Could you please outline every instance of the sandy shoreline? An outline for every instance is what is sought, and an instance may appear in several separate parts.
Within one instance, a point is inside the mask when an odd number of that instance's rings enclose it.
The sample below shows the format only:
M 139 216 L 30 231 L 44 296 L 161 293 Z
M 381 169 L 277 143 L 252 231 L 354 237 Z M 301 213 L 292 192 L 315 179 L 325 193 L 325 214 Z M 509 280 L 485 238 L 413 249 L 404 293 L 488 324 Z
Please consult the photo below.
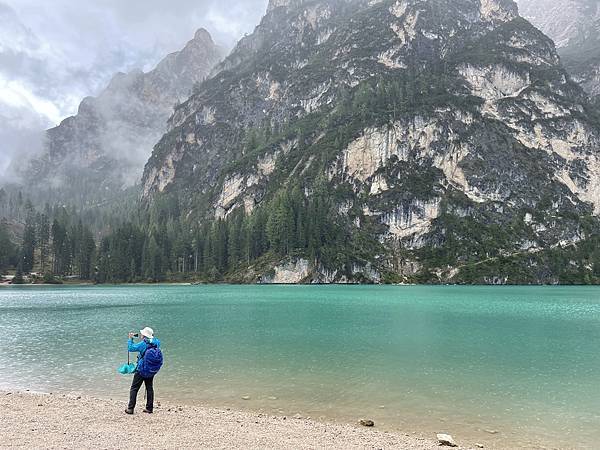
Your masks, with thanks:
M 0 448 L 96 448 L 100 449 L 175 448 L 313 449 L 318 448 L 363 449 L 439 449 L 436 441 L 401 434 L 382 432 L 364 427 L 318 422 L 312 420 L 200 407 L 182 406 L 174 404 L 157 406 L 154 415 L 143 414 L 140 407 L 134 416 L 124 414 L 125 403 L 82 396 L 8 392 L 0 392 Z

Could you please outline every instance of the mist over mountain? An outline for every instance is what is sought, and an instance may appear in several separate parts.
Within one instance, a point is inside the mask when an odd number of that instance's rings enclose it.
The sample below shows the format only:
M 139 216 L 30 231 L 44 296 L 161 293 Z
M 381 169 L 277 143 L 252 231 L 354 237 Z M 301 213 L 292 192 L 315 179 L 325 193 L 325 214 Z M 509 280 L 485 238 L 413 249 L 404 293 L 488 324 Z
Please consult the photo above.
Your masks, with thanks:
M 210 29 L 216 42 L 230 49 L 244 33 L 252 30 L 264 11 L 268 0 L 175 0 L 168 2 L 153 0 L 132 0 L 125 2 L 118 0 L 104 0 L 100 2 L 74 2 L 70 0 L 56 0 L 49 2 L 34 0 L 0 0 L 0 138 L 0 185 L 16 179 L 16 169 L 23 164 L 23 159 L 42 149 L 44 130 L 57 126 L 66 117 L 75 115 L 83 98 L 87 96 L 98 96 L 117 72 L 129 73 L 139 67 L 145 72 L 152 70 L 165 55 L 182 48 L 200 26 Z
M 592 0 L 518 0 L 521 15 L 529 20 L 555 41 L 560 55 L 566 68 L 577 82 L 581 84 L 584 89 L 594 97 L 600 96 L 600 2 Z
M 225 58 L 206 31 L 200 30 L 182 51 L 166 57 L 153 71 L 118 74 L 98 97 L 84 99 L 77 114 L 48 131 L 44 155 L 23 171 L 36 201 L 67 202 L 81 207 L 102 205 L 137 181 L 143 166 L 142 195 L 135 210 L 132 202 L 118 206 L 136 219 L 127 223 L 95 218 L 91 223 L 102 223 L 102 238 L 94 254 L 98 282 L 194 278 L 209 281 L 298 283 L 302 282 L 533 283 L 600 283 L 600 114 L 589 94 L 595 92 L 593 71 L 578 71 L 577 67 L 593 67 L 592 53 L 580 49 L 595 46 L 594 20 L 586 21 L 586 28 L 568 25 L 593 16 L 590 4 L 577 3 L 561 17 L 557 9 L 544 10 L 541 4 L 522 5 L 521 11 L 555 34 L 558 44 L 521 16 L 513 0 L 271 0 L 260 23 Z M 24 202 L 12 192 L 5 210 Z M 21 216 L 31 217 L 26 207 L 18 206 Z
M 23 170 L 22 177 L 27 182 L 27 190 L 33 192 L 38 201 L 60 201 L 81 207 L 103 201 L 118 195 L 121 190 L 138 182 L 144 166 L 154 145 L 166 130 L 166 123 L 176 104 L 185 100 L 191 93 L 194 84 L 203 80 L 224 55 L 224 50 L 216 45 L 207 31 L 201 28 L 181 51 L 168 55 L 150 72 L 135 71 L 127 74 L 121 73 L 115 75 L 110 83 L 98 97 L 88 97 L 82 101 L 77 115 L 66 119 L 58 126 L 47 131 L 42 155 L 33 159 Z

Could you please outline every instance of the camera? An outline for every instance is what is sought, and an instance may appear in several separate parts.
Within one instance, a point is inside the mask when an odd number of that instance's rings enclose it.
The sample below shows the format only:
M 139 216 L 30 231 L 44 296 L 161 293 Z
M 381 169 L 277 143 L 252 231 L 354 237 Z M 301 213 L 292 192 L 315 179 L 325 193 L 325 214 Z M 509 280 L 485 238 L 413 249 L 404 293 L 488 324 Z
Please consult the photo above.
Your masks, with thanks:
M 139 333 L 131 333 L 133 337 L 138 338 L 139 338 Z

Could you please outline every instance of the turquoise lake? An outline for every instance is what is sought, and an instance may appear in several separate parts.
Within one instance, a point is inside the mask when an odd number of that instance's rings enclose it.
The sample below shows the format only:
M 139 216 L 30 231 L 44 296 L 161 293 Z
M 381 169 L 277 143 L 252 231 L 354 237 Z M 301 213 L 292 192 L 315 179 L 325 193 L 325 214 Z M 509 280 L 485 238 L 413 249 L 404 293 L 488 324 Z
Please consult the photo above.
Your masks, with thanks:
M 0 288 L 0 389 L 26 389 L 48 392 L 74 392 L 126 400 L 131 378 L 117 374 L 117 367 L 126 361 L 126 332 L 150 325 L 162 341 L 166 364 L 156 380 L 158 401 L 241 408 L 263 412 L 352 422 L 371 417 L 382 430 L 414 432 L 428 436 L 436 432 L 451 432 L 459 442 L 481 442 L 494 447 L 524 447 L 597 448 L 600 438 L 600 289 L 595 287 L 435 287 L 353 286 L 122 286 L 114 287 L 22 287 Z

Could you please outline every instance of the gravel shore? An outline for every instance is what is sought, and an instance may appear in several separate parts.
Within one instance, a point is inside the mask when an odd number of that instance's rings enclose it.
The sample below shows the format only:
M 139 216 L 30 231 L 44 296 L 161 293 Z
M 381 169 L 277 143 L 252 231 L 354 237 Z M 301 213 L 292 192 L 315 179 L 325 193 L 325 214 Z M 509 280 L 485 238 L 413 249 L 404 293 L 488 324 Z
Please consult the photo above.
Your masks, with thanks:
M 395 449 L 438 449 L 437 442 L 410 436 L 381 432 L 374 429 L 356 426 L 325 423 L 304 419 L 269 416 L 236 411 L 163 404 L 156 408 L 154 415 L 143 414 L 140 407 L 132 417 L 124 414 L 125 404 L 121 402 L 69 395 L 0 392 L 0 448 L 33 448 L 56 449 L 60 448 L 129 449 L 149 448 L 158 449 L 176 448 L 193 449 L 201 448 L 222 449 Z

